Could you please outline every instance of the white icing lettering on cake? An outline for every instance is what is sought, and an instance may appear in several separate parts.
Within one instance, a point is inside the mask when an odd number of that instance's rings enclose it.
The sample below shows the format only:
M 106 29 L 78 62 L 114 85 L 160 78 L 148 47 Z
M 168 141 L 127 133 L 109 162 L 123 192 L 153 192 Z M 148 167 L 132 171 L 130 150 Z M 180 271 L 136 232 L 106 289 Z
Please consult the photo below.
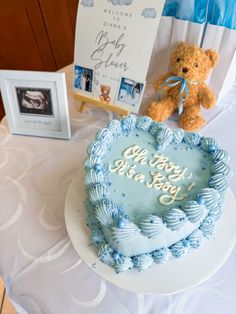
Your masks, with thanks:
M 187 179 L 191 179 L 192 177 L 192 173 L 190 173 L 188 177 L 187 178 Z
M 191 182 L 187 188 L 187 191 L 189 191 L 197 184 L 195 182 Z
M 169 158 L 163 155 L 155 154 L 154 155 L 154 159 L 149 161 L 149 165 L 158 169 L 163 170 L 168 173 L 172 171 L 172 174 L 169 175 L 168 178 L 170 181 L 178 181 L 184 179 L 185 179 L 185 174 L 188 169 L 186 168 L 181 169 L 180 166 L 176 165 L 172 162 L 169 162 Z
M 187 170 L 187 168 L 182 168 L 184 169 L 175 169 L 173 170 L 173 174 L 169 175 L 168 178 L 171 181 L 175 182 L 180 180 L 184 180 L 185 178 L 185 174 Z
M 164 156 L 165 155 L 154 154 L 154 160 L 149 161 L 149 165 L 152 167 L 156 167 L 156 168 L 164 170 L 168 172 L 168 171 L 171 171 L 171 169 L 169 170 L 168 163 L 167 163 L 169 159 L 168 157 Z
M 125 171 L 129 165 L 128 164 L 126 161 L 122 160 L 118 160 L 114 161 L 115 166 L 113 169 L 110 164 L 109 169 L 112 172 L 116 172 L 120 175 L 124 175 Z
M 136 168 L 136 165 L 132 165 L 129 169 L 127 173 L 127 177 L 131 179 L 135 174 L 136 173 L 134 169 Z
M 170 182 L 166 181 L 167 182 L 159 182 L 165 179 L 165 176 L 164 176 L 159 173 L 152 172 L 150 173 L 152 177 L 152 182 L 150 183 L 147 182 L 146 185 L 148 188 L 152 188 L 165 191 L 166 192 L 170 192 L 168 193 L 172 194 L 176 193 L 178 187 L 176 186 L 172 186 Z
M 164 176 L 159 173 L 151 172 L 152 180 L 151 184 L 147 182 L 146 185 L 149 188 L 153 188 L 158 190 L 162 190 L 163 192 L 167 192 L 171 195 L 163 195 L 159 197 L 159 202 L 163 205 L 169 205 L 175 201 L 176 200 L 181 200 L 188 195 L 184 194 L 177 196 L 181 189 L 181 187 L 173 186 L 172 186 L 170 182 L 166 181 L 167 182 L 159 182 L 165 179 L 165 176 Z
M 137 182 L 143 183 L 145 180 L 145 175 L 140 173 L 136 173 L 135 169 L 136 165 L 134 165 L 130 166 L 126 161 L 122 160 L 117 160 L 114 162 L 115 166 L 113 169 L 111 165 L 109 165 L 109 171 L 117 173 L 122 176 L 124 175 L 130 179 L 132 179 Z
M 150 183 L 147 182 L 146 185 L 148 188 L 155 188 L 155 185 L 161 181 L 165 179 L 165 176 L 161 175 L 158 171 L 158 173 L 152 172 L 150 173 L 152 177 L 152 182 Z
M 133 177 L 136 182 L 138 182 L 143 183 L 145 180 L 145 175 L 139 173 L 137 174 Z
M 150 180 L 146 178 L 143 173 L 137 173 L 135 164 L 130 165 L 126 160 L 119 159 L 114 161 L 113 166 L 110 163 L 109 168 L 110 172 L 116 173 L 121 176 L 125 176 L 130 179 L 134 180 L 134 181 L 145 185 L 149 189 L 153 189 L 162 191 L 168 194 L 166 194 L 159 196 L 159 200 L 160 204 L 167 206 L 171 204 L 176 201 L 182 200 L 188 196 L 188 194 L 181 191 L 181 187 L 175 185 L 171 182 L 183 181 L 181 180 L 189 179 L 193 176 L 191 172 L 187 175 L 188 170 L 186 167 L 182 168 L 170 161 L 165 155 L 153 154 L 153 158 L 149 160 L 148 157 L 148 149 L 143 149 L 138 145 L 132 145 L 124 150 L 122 155 L 125 159 L 129 159 L 143 166 L 148 166 L 159 170 L 163 172 L 150 171 Z M 191 181 L 186 187 L 185 192 L 190 191 L 196 184 L 195 182 Z
M 126 149 L 123 153 L 123 157 L 127 159 L 132 159 L 137 162 L 143 165 L 147 164 L 147 155 L 148 151 L 145 149 L 141 149 L 139 145 L 135 145 Z
M 166 206 L 171 204 L 177 200 L 182 200 L 188 196 L 189 195 L 185 194 L 178 195 L 179 191 L 180 193 L 181 188 L 179 186 L 176 190 L 176 192 L 172 195 L 173 194 L 169 195 L 168 194 L 162 195 L 159 197 L 159 201 L 161 204 Z

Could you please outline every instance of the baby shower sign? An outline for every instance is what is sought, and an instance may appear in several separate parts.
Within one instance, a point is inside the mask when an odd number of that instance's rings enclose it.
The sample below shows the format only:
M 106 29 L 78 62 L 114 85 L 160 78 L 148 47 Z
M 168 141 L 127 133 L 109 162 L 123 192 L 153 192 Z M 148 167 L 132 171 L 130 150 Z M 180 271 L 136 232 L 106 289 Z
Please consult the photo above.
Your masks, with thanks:
M 161 15 L 164 3 L 164 0 L 80 0 L 77 17 L 74 62 L 74 91 L 79 93 L 99 100 L 107 104 L 111 103 L 122 106 L 135 113 L 139 112 L 139 109 L 144 91 L 147 73 L 154 41 L 156 36 Z

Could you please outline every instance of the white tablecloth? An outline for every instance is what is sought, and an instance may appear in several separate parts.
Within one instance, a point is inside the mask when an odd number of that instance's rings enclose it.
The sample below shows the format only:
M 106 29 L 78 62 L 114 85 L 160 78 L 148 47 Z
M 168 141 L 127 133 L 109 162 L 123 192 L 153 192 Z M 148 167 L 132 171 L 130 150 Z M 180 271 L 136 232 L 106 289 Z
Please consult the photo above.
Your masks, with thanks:
M 6 118 L 0 123 L 0 189 L 1 193 L 0 222 L 0 275 L 4 278 L 8 294 L 20 313 L 39 314 L 62 314 L 89 313 L 104 314 L 139 314 L 143 313 L 152 314 L 191 314 L 195 313 L 214 314 L 236 314 L 236 248 L 222 268 L 211 279 L 200 285 L 184 292 L 168 296 L 156 296 L 135 294 L 119 288 L 101 279 L 86 267 L 74 250 L 67 235 L 64 218 L 64 207 L 67 191 L 73 177 L 82 161 L 85 157 L 87 144 L 92 140 L 98 128 L 104 126 L 108 120 L 112 118 L 111 113 L 91 107 L 87 108 L 83 114 L 78 112 L 78 102 L 73 98 L 71 86 L 71 75 L 72 69 L 69 65 L 65 70 L 67 77 L 69 102 L 72 131 L 72 137 L 70 141 L 13 135 L 9 133 Z M 216 137 L 222 145 L 231 155 L 231 166 L 236 174 L 236 148 L 235 144 L 236 124 L 236 86 L 215 109 L 205 113 L 209 123 L 201 130 L 202 134 Z M 236 183 L 234 178 L 231 182 L 231 190 L 236 196 Z

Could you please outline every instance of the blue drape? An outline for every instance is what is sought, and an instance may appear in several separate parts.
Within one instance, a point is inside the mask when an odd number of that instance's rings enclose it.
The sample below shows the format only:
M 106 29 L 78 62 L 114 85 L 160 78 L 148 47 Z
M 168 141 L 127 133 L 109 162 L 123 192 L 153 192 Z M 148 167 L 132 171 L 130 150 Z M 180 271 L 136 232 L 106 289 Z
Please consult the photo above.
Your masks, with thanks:
M 166 2 L 163 11 L 163 16 L 172 16 L 178 19 L 191 21 L 198 23 L 208 23 L 227 27 L 231 29 L 236 29 L 236 0 L 166 0 Z

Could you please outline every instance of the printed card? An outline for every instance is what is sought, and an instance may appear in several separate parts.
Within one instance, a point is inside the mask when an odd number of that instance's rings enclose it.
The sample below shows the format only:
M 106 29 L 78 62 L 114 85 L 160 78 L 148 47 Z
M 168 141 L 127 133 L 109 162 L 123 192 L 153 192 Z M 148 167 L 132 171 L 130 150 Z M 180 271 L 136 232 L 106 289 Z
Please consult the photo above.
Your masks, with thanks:
M 77 18 L 75 47 L 74 64 L 74 91 L 99 100 L 103 102 L 116 104 L 128 109 L 136 114 L 139 110 L 145 86 L 146 78 L 152 50 L 165 0 L 81 0 L 79 4 Z

